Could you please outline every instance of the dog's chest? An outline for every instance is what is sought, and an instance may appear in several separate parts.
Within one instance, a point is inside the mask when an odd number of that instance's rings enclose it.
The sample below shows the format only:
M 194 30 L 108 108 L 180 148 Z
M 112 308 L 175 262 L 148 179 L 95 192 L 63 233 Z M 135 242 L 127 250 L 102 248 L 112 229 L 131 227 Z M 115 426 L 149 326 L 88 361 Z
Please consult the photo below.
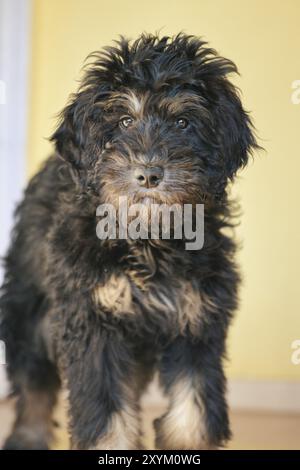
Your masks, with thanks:
M 160 258 L 150 247 L 140 250 L 131 250 L 128 256 L 124 259 L 120 269 L 108 274 L 103 282 L 96 287 L 93 292 L 93 300 L 97 310 L 113 317 L 137 319 L 141 319 L 145 322 L 167 322 L 169 328 L 175 329 L 179 332 L 183 332 L 188 328 L 192 331 L 198 329 L 201 320 L 202 304 L 199 288 L 196 279 L 187 279 L 176 262 L 172 257 L 172 253 L 161 253 Z

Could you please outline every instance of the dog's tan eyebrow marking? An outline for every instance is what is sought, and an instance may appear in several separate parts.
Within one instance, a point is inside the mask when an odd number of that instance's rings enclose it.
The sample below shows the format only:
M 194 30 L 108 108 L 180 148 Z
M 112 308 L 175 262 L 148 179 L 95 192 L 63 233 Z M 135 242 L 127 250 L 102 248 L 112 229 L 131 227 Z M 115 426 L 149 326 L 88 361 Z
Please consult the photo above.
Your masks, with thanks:
M 113 107 L 120 106 L 125 108 L 129 111 L 127 112 L 134 117 L 138 117 L 140 118 L 143 116 L 146 102 L 148 96 L 147 93 L 143 94 L 138 94 L 130 90 L 122 92 L 113 92 L 110 96 L 109 100 L 106 102 L 105 109 L 108 110 Z
M 183 112 L 187 109 L 200 109 L 203 105 L 203 101 L 200 96 L 192 93 L 179 93 L 173 97 L 165 97 L 160 100 L 160 107 L 165 109 L 171 114 L 177 114 Z

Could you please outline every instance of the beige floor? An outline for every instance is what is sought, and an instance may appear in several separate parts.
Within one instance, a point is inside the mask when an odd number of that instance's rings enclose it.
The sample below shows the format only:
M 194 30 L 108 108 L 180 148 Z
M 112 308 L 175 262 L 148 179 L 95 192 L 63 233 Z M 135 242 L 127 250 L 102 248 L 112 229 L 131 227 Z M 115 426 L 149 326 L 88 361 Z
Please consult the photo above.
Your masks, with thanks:
M 273 413 L 266 413 L 251 411 L 232 411 L 231 416 L 232 427 L 234 437 L 228 449 L 300 449 L 300 415 Z M 0 446 L 9 431 L 14 415 L 14 404 L 12 400 L 0 401 Z M 152 423 L 153 419 L 161 414 L 163 410 L 163 406 L 145 405 L 144 414 L 144 426 L 146 447 L 149 449 L 153 448 L 153 434 Z M 60 425 L 57 431 L 55 449 L 64 449 L 68 448 L 68 436 L 65 427 L 64 404 L 62 400 L 56 412 L 56 417 Z

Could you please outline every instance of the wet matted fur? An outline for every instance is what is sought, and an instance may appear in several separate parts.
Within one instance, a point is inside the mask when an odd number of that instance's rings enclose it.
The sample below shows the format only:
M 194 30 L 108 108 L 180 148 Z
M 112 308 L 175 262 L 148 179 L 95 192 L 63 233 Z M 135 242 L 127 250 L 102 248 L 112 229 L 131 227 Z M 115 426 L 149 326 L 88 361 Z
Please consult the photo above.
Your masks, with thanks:
M 93 54 L 80 88 L 63 111 L 59 125 L 52 138 L 56 150 L 29 184 L 23 201 L 18 208 L 12 242 L 6 260 L 6 275 L 1 296 L 1 337 L 6 343 L 9 375 L 19 399 L 14 428 L 4 447 L 9 449 L 46 448 L 51 444 L 51 414 L 61 382 L 68 390 L 71 443 L 73 449 L 133 449 L 142 447 L 140 426 L 139 399 L 154 371 L 158 371 L 161 385 L 169 399 L 169 409 L 155 424 L 157 448 L 166 449 L 202 449 L 223 446 L 230 437 L 223 368 L 227 329 L 237 304 L 238 275 L 234 262 L 235 242 L 223 231 L 230 223 L 230 209 L 226 189 L 240 167 L 246 166 L 249 155 L 257 146 L 249 116 L 243 109 L 237 90 L 227 77 L 238 70 L 232 62 L 219 56 L 202 40 L 182 33 L 172 38 L 144 34 L 132 43 L 122 37 L 114 46 Z M 141 202 L 146 194 L 152 201 L 170 204 L 205 203 L 205 240 L 203 250 L 186 251 L 182 240 L 99 240 L 96 235 L 96 207 L 101 203 L 117 204 L 119 196 L 127 196 L 130 202 Z M 136 169 L 159 169 L 160 182 L 144 192 L 136 178 Z

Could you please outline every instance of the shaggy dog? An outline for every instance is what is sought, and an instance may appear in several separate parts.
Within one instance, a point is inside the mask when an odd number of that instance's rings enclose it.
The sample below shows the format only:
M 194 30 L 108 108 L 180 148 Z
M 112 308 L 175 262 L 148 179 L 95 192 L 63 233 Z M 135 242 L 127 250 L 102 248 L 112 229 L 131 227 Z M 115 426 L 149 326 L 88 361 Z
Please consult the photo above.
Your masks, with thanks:
M 12 243 L 6 259 L 6 275 L 1 296 L 1 337 L 6 343 L 9 375 L 18 397 L 16 422 L 5 445 L 7 449 L 48 449 L 52 435 L 52 412 L 61 383 L 68 390 L 69 425 L 72 449 L 136 449 L 142 446 L 141 440 L 139 399 L 154 372 L 158 372 L 160 383 L 169 401 L 167 412 L 155 422 L 156 446 L 161 449 L 207 449 L 223 446 L 230 437 L 223 368 L 227 329 L 237 304 L 238 273 L 234 261 L 235 244 L 225 229 L 230 225 L 230 209 L 226 189 L 240 167 L 246 166 L 249 155 L 257 146 L 250 118 L 243 108 L 237 91 L 227 75 L 238 70 L 232 62 L 219 56 L 200 39 L 180 33 L 173 38 L 144 34 L 132 43 L 122 37 L 116 44 L 92 55 L 93 63 L 87 67 L 82 84 L 62 113 L 58 128 L 52 137 L 56 150 L 29 184 L 23 201 L 17 210 Z M 116 204 L 121 196 L 127 196 L 131 202 L 147 200 L 169 204 L 205 204 L 205 240 L 202 250 L 187 251 L 181 239 L 100 240 L 96 235 L 96 207 L 102 203 Z

